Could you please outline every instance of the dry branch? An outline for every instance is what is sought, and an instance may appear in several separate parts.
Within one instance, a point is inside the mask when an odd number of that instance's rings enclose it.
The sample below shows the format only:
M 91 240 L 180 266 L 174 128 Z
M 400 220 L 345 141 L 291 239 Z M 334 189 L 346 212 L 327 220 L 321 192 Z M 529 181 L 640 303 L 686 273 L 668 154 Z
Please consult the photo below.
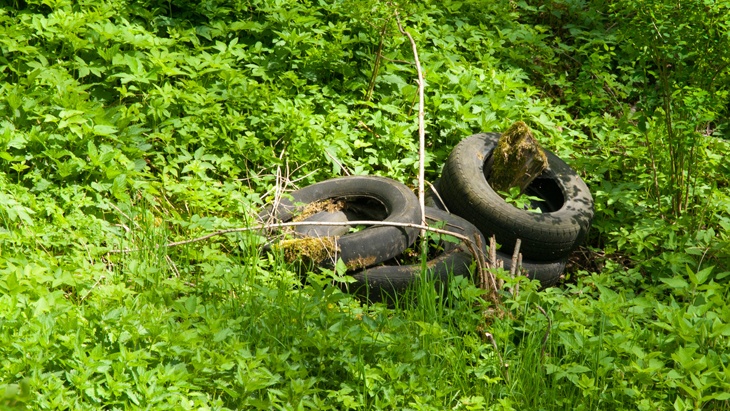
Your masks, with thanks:
M 497 306 L 498 302 L 496 281 L 489 269 L 490 265 L 485 259 L 483 248 L 478 239 L 476 240 L 462 234 L 442 229 L 431 227 L 427 225 L 367 220 L 357 221 L 342 222 L 312 222 L 306 221 L 264 224 L 247 227 L 242 227 L 219 230 L 197 238 L 168 243 L 164 246 L 170 248 L 204 241 L 216 236 L 227 234 L 245 232 L 262 232 L 280 228 L 302 226 L 340 226 L 349 225 L 354 226 L 358 225 L 371 226 L 393 226 L 419 229 L 423 232 L 430 232 L 455 237 L 464 243 L 477 262 L 478 278 L 482 279 L 482 287 L 488 292 L 488 299 Z M 107 251 L 108 254 L 127 253 L 138 251 L 138 249 L 114 249 Z
M 520 251 L 521 243 L 521 239 L 517 239 L 513 253 L 511 262 L 510 273 L 511 278 L 514 279 L 519 272 L 521 264 L 521 256 Z M 516 298 L 519 289 L 519 285 L 517 283 L 512 291 L 514 298 Z
M 416 44 L 411 34 L 404 29 L 401 23 L 397 8 L 395 12 L 396 21 L 400 32 L 408 38 L 411 44 L 418 76 L 417 80 L 419 95 L 418 130 L 419 130 L 419 173 L 418 180 L 419 184 L 418 191 L 419 203 L 421 210 L 421 225 L 426 225 L 424 185 L 425 175 L 425 124 L 424 120 L 425 116 L 424 105 L 425 104 L 424 89 L 425 85 Z

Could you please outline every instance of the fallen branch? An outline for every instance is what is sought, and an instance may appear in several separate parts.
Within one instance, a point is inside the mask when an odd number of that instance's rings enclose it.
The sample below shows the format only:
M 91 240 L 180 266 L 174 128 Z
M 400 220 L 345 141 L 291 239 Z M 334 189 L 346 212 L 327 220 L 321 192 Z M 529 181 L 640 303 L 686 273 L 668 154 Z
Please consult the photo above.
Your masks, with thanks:
M 164 244 L 165 247 L 171 248 L 194 243 L 204 241 L 216 236 L 234 233 L 258 231 L 266 231 L 279 228 L 302 226 L 355 226 L 359 225 L 370 226 L 390 226 L 419 229 L 423 232 L 430 232 L 455 237 L 464 243 L 477 262 L 478 277 L 483 282 L 482 286 L 488 293 L 491 301 L 496 305 L 498 302 L 496 282 L 493 275 L 489 272 L 490 265 L 485 259 L 484 250 L 478 239 L 473 239 L 461 234 L 447 230 L 431 227 L 427 225 L 395 222 L 361 220 L 343 222 L 312 222 L 304 221 L 264 224 L 247 227 L 242 227 L 219 230 L 200 237 Z M 107 251 L 107 254 L 129 253 L 139 251 L 138 249 L 114 249 Z
M 356 220 L 343 222 L 305 221 L 264 224 L 247 227 L 241 227 L 219 230 L 200 237 L 166 244 L 164 246 L 170 248 L 193 243 L 204 241 L 213 237 L 221 235 L 240 232 L 263 231 L 279 228 L 303 226 L 355 226 L 359 225 L 372 226 L 390 226 L 410 228 L 415 228 L 439 234 L 452 236 L 468 243 L 473 243 L 473 239 L 461 234 L 451 231 L 418 224 L 394 222 L 365 220 Z M 138 249 L 113 249 L 106 253 L 128 253 L 138 251 Z

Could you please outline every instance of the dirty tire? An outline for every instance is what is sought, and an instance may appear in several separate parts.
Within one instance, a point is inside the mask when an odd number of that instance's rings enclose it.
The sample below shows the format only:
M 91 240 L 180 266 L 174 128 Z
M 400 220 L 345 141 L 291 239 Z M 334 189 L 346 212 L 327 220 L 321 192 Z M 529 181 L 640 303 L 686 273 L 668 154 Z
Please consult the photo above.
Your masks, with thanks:
M 263 222 L 275 221 L 288 222 L 302 212 L 307 204 L 328 199 L 369 198 L 378 202 L 385 208 L 386 216 L 382 221 L 410 224 L 420 224 L 420 211 L 417 198 L 410 189 L 401 183 L 387 178 L 372 176 L 351 176 L 332 179 L 311 185 L 291 193 L 289 198 L 283 198 L 275 209 L 270 205 L 259 214 L 259 219 Z M 414 242 L 418 235 L 419 230 L 415 228 L 388 226 L 372 226 L 355 233 L 350 233 L 337 237 L 338 255 L 348 267 L 362 268 L 388 260 L 400 254 Z M 336 261 L 318 262 L 323 265 L 332 266 Z
M 349 291 L 372 302 L 391 301 L 395 299 L 405 291 L 416 281 L 421 277 L 421 264 L 405 265 L 389 265 L 385 265 L 369 268 L 350 274 L 357 281 L 348 285 Z M 443 252 L 427 262 L 428 275 L 438 282 L 446 283 L 450 275 L 471 278 L 471 273 L 469 268 L 474 258 L 465 244 L 442 241 Z M 426 207 L 426 216 L 429 226 L 441 221 L 446 223 L 442 228 L 473 239 L 475 235 L 481 236 L 476 227 L 467 221 L 457 216 L 432 207 Z
M 588 188 L 575 171 L 553 153 L 545 150 L 549 166 L 526 190 L 528 194 L 539 196 L 545 200 L 534 205 L 541 207 L 542 213 L 536 213 L 518 209 L 501 198 L 489 185 L 485 176 L 485 162 L 491 154 L 499 138 L 500 133 L 483 133 L 471 136 L 461 141 L 453 150 L 444 166 L 439 184 L 441 195 L 449 210 L 471 222 L 487 237 L 494 235 L 505 253 L 511 254 L 517 239 L 522 239 L 521 251 L 525 259 L 537 261 L 556 261 L 564 258 L 585 239 L 593 216 L 593 200 Z

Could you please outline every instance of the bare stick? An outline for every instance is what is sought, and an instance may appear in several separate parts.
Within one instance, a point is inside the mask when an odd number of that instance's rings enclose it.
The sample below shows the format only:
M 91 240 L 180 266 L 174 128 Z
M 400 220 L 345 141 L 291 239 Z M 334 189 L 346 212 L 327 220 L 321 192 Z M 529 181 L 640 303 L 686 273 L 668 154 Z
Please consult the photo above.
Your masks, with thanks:
M 172 269 L 177 277 L 179 278 L 180 276 L 180 274 L 177 268 L 175 263 L 172 260 L 169 255 L 165 255 L 165 259 L 168 264 Z
M 139 225 L 135 220 L 125 213 L 115 205 L 113 203 L 109 203 L 109 205 L 128 220 L 133 223 L 136 227 L 142 229 Z M 124 226 L 127 230 L 128 231 L 129 231 L 129 227 Z
M 435 228 L 424 225 L 384 221 L 360 220 L 355 221 L 337 222 L 314 222 L 306 221 L 264 224 L 248 227 L 242 227 L 219 230 L 197 238 L 168 243 L 164 246 L 170 248 L 202 241 L 221 235 L 240 232 L 263 231 L 278 228 L 302 226 L 354 226 L 358 225 L 373 226 L 392 226 L 399 227 L 414 228 L 455 237 L 467 243 L 471 243 L 474 241 L 466 236 L 452 231 Z M 133 249 L 117 249 L 110 250 L 106 253 L 129 253 L 139 250 Z
M 439 201 L 441 205 L 446 210 L 444 211 L 450 212 L 448 208 L 440 195 L 438 191 L 432 183 L 428 182 L 427 182 L 432 191 Z
M 419 90 L 419 110 L 418 117 L 419 139 L 419 175 L 418 179 L 419 183 L 419 203 L 421 210 L 421 225 L 426 225 L 425 212 L 424 187 L 425 173 L 425 124 L 424 119 L 425 115 L 424 100 L 425 102 L 424 91 L 424 81 L 416 44 L 412 36 L 409 32 L 405 31 L 401 23 L 397 9 L 395 9 L 395 15 L 399 30 L 403 35 L 407 36 L 411 44 L 415 62 L 418 77 L 417 82 Z
M 324 153 L 338 165 L 341 169 L 347 176 L 351 176 L 352 175 L 347 168 L 330 153 L 326 150 L 324 150 Z
M 492 268 L 503 268 L 502 262 L 497 260 L 496 253 L 496 240 L 495 236 L 491 236 L 489 240 L 489 255 L 490 263 Z M 504 281 L 498 278 L 495 282 L 495 290 L 501 289 L 504 283 Z
M 488 279 L 487 277 L 488 273 L 487 270 L 479 270 L 479 275 L 480 273 L 479 280 L 479 287 L 486 290 L 489 285 Z M 481 239 L 478 234 L 475 234 L 475 242 L 477 243 L 477 247 L 479 247 L 479 249 L 482 249 Z M 491 267 L 491 262 L 486 264 L 490 264 L 489 266 Z
M 522 272 L 522 254 L 520 253 L 518 257 L 517 266 L 518 267 L 516 272 L 521 274 Z M 514 287 L 514 298 L 517 298 L 519 291 L 519 282 L 517 282 Z
M 518 273 L 519 268 L 521 259 L 520 249 L 521 245 L 521 239 L 517 239 L 515 245 L 512 257 L 510 271 L 510 276 L 513 280 Z M 511 291 L 513 298 L 517 298 L 518 286 L 519 285 L 515 285 Z
M 103 275 L 101 275 L 97 281 L 94 284 L 86 293 L 81 299 L 80 301 L 84 301 L 98 285 L 101 281 L 105 280 L 107 278 Z
M 522 239 L 517 239 L 515 245 L 515 246 L 512 257 L 510 272 L 510 276 L 513 278 L 515 277 L 517 272 L 518 258 L 520 254 L 521 240 Z
M 363 121 L 359 121 L 358 124 L 358 125 L 362 127 L 369 132 L 378 139 L 383 138 L 365 124 Z

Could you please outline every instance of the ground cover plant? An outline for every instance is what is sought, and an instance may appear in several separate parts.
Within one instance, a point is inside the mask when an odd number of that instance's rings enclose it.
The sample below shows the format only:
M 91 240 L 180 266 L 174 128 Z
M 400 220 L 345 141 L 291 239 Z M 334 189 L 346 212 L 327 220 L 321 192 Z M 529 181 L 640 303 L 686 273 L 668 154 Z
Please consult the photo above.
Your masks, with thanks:
M 363 2 L 359 1 L 223 0 L 9 0 L 0 5 L 0 387 L 1 409 L 434 409 L 711 409 L 730 409 L 730 309 L 727 304 L 730 275 L 730 167 L 729 162 L 730 6 L 720 1 L 615 0 Z M 418 163 L 416 74 L 410 44 L 395 25 L 395 9 L 418 45 L 426 83 L 426 179 L 434 180 L 453 145 L 472 133 L 503 130 L 517 120 L 526 121 L 542 144 L 571 164 L 588 184 L 596 202 L 596 215 L 587 245 L 572 256 L 563 284 L 543 291 L 522 279 L 519 294 L 502 293 L 504 316 L 494 316 L 471 280 L 457 277 L 442 294 L 425 281 L 405 295 L 395 308 L 361 303 L 331 283 L 348 279 L 342 269 L 309 272 L 306 283 L 279 254 L 263 252 L 264 237 L 240 232 L 171 248 L 165 245 L 226 228 L 248 226 L 277 188 L 292 189 L 346 173 L 388 176 L 415 187 Z

